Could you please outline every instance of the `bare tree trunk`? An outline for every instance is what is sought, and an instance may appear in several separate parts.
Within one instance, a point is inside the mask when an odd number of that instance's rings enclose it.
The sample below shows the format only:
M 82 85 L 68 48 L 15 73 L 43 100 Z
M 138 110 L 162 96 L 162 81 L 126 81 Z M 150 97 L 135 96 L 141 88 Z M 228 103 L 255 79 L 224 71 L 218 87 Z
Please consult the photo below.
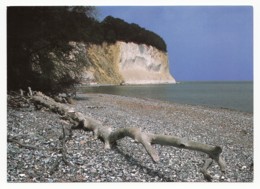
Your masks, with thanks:
M 125 137 L 129 137 L 142 144 L 154 162 L 159 162 L 159 156 L 156 150 L 152 146 L 152 144 L 156 144 L 172 146 L 179 148 L 198 151 L 203 152 L 209 155 L 209 159 L 206 160 L 204 165 L 201 171 L 206 179 L 210 181 L 211 178 L 207 170 L 210 166 L 213 159 L 215 161 L 219 164 L 220 169 L 224 174 L 226 165 L 224 160 L 220 156 L 222 149 L 218 146 L 214 146 L 184 139 L 173 136 L 166 135 L 162 135 L 147 133 L 142 132 L 140 128 L 131 127 L 127 128 L 121 128 L 113 130 L 109 127 L 102 126 L 102 123 L 90 117 L 83 115 L 82 113 L 73 111 L 71 108 L 60 103 L 56 102 L 51 98 L 46 96 L 40 92 L 37 92 L 32 98 L 36 104 L 40 104 L 51 109 L 51 110 L 64 116 L 64 117 L 77 125 L 76 127 L 82 127 L 91 131 L 93 131 L 95 139 L 100 138 L 104 141 L 106 149 L 110 149 L 112 145 L 116 144 L 116 141 L 121 139 Z
M 24 96 L 24 92 L 21 88 L 20 90 L 20 95 L 23 96 Z
M 33 94 L 32 89 L 31 91 L 31 87 L 28 87 L 28 92 L 29 90 L 28 95 L 30 98 Z

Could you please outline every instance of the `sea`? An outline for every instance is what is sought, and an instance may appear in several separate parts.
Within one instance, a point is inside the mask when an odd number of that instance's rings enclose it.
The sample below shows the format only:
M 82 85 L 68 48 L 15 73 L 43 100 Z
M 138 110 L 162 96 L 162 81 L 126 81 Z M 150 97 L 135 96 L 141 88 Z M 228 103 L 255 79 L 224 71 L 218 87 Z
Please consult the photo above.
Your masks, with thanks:
M 85 86 L 81 87 L 81 92 L 92 93 L 101 93 L 117 95 L 133 97 L 144 98 L 156 99 L 164 101 L 184 104 L 207 106 L 207 107 L 220 108 L 235 110 L 244 112 L 253 113 L 253 81 L 225 81 L 227 82 L 219 81 L 215 81 L 213 82 L 180 82 L 176 84 L 160 84 L 138 85 L 109 86 Z

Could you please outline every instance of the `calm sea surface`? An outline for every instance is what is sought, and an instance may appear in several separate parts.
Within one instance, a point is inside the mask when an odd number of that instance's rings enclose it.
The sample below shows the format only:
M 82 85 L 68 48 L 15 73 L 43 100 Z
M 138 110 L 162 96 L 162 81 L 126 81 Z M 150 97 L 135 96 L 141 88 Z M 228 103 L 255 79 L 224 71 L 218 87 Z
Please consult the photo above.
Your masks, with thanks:
M 253 113 L 253 82 L 182 82 L 178 84 L 167 84 L 145 85 L 137 85 L 115 86 L 83 87 L 81 91 L 84 92 L 90 92 L 111 94 L 134 97 L 149 98 L 162 100 L 164 101 L 181 103 L 195 105 L 202 105 L 210 107 L 225 108 L 247 112 Z

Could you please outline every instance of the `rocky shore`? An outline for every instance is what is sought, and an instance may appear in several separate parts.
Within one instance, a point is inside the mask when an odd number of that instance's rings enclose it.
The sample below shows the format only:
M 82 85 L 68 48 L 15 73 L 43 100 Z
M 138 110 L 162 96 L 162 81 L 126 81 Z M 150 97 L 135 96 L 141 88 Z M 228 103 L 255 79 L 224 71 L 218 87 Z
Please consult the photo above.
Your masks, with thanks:
M 9 139 L 7 143 L 7 182 L 206 182 L 200 170 L 207 156 L 203 153 L 166 146 L 155 145 L 160 157 L 159 163 L 154 164 L 141 145 L 128 138 L 121 139 L 116 147 L 106 151 L 101 140 L 93 140 L 92 133 L 84 130 L 73 130 L 71 138 L 66 141 L 66 156 L 68 163 L 62 162 L 55 168 L 55 162 L 63 156 L 58 150 L 62 144 L 60 138 L 62 134 L 62 126 L 70 126 L 67 121 L 62 120 L 60 116 L 45 109 L 36 110 L 33 104 L 24 103 L 24 105 L 15 106 L 10 103 L 11 96 L 8 95 L 7 122 L 7 133 Z M 215 109 L 204 107 L 162 102 L 162 101 L 101 94 L 78 94 L 73 104 L 69 106 L 102 122 L 106 126 L 113 128 L 126 127 L 139 127 L 146 132 L 178 136 L 191 140 L 214 145 L 220 145 L 223 149 L 222 156 L 227 164 L 226 175 L 222 177 L 218 166 L 214 161 L 212 166 L 209 170 L 214 182 L 253 182 L 253 114 L 223 109 Z

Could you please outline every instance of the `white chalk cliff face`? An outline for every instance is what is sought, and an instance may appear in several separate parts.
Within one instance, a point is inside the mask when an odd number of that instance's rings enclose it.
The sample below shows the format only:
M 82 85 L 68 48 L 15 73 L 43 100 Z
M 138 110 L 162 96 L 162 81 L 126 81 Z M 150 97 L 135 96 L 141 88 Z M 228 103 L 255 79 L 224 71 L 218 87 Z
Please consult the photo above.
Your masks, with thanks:
M 85 78 L 92 78 L 92 82 L 96 83 L 107 84 L 118 84 L 122 83 L 129 84 L 146 84 L 169 83 L 176 83 L 175 79 L 171 75 L 169 71 L 168 58 L 167 54 L 159 50 L 154 47 L 143 44 L 128 43 L 119 41 L 114 44 L 109 45 L 109 44 L 104 43 L 101 45 L 89 45 L 87 49 L 87 56 L 91 64 L 85 72 Z
M 122 42 L 116 42 L 120 46 L 120 50 L 119 54 L 120 60 L 118 64 L 119 66 L 119 70 L 123 78 L 125 83 L 130 84 L 140 84 L 161 83 L 175 83 L 175 79 L 171 75 L 169 72 L 168 62 L 168 58 L 167 54 L 159 50 L 154 47 L 143 44 L 128 43 Z

